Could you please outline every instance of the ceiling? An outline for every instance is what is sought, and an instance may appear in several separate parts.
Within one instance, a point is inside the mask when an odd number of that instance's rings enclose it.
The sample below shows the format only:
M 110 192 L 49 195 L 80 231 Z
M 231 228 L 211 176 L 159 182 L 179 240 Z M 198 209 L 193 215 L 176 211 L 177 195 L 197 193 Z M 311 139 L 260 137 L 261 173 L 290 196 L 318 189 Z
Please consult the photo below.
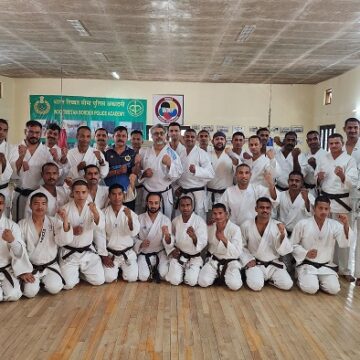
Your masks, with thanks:
M 111 79 L 111 71 L 117 71 L 123 80 L 164 81 L 226 82 L 233 83 L 301 83 L 314 84 L 333 77 L 360 65 L 360 0 L 261 0 L 257 1 L 245 0 L 117 0 L 0 0 L 0 75 L 12 77 L 50 77 Z M 237 41 L 239 34 L 245 25 L 256 25 L 255 30 L 244 43 Z M 80 35 L 68 21 L 79 19 L 91 36 L 86 37 Z

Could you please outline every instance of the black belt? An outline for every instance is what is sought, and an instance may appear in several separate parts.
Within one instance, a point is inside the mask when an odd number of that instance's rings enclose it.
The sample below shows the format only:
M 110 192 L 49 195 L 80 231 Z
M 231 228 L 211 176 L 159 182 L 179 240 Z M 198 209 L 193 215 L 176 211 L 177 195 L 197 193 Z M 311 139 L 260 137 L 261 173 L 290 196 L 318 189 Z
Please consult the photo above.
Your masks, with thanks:
M 180 192 L 180 194 L 187 194 L 199 191 L 205 191 L 205 187 L 203 186 L 201 187 L 197 187 L 185 189 L 185 188 L 180 187 L 176 190 Z M 180 195 L 174 203 L 174 208 L 177 209 L 178 209 L 178 207 L 181 195 Z M 193 208 L 195 208 L 195 204 L 193 204 Z M 193 199 L 194 201 L 196 200 L 194 199 Z
M 136 185 L 135 188 L 138 189 L 139 189 L 144 187 L 143 184 L 138 184 L 140 185 Z
M 91 252 L 96 254 L 96 252 L 92 249 L 91 248 L 92 244 L 88 245 L 87 246 L 78 248 L 69 246 L 67 245 L 63 247 L 69 250 L 71 250 L 66 254 L 61 258 L 64 260 L 73 254 L 77 252 L 80 253 L 87 252 Z
M 208 191 L 212 193 L 211 195 L 211 199 L 213 205 L 215 201 L 215 194 L 222 194 L 224 193 L 226 189 L 215 189 L 207 187 L 207 191 Z
M 186 263 L 179 258 L 183 257 L 187 259 L 187 260 L 191 260 L 189 259 L 201 256 L 201 252 L 197 253 L 192 255 L 184 252 L 180 250 L 180 254 L 178 259 L 178 263 L 179 261 L 180 265 L 184 265 Z
M 141 255 L 145 256 L 145 259 L 149 269 L 150 275 L 148 280 L 151 282 L 153 280 L 154 280 L 158 283 L 160 283 L 160 275 L 158 271 L 159 259 L 159 258 L 158 254 L 164 250 L 160 250 L 159 252 L 143 253 L 138 254 Z M 150 257 L 155 256 L 156 260 L 156 262 L 154 266 L 152 266 Z
M 162 194 L 168 191 L 173 187 L 170 185 L 164 190 L 160 191 L 149 191 L 145 186 L 144 184 L 143 187 L 148 193 L 153 192 L 155 192 L 159 194 Z
M 350 194 L 349 193 L 337 194 L 331 194 L 327 193 L 322 190 L 321 191 L 321 195 L 323 195 L 332 200 L 334 200 L 340 205 L 344 207 L 347 211 L 351 212 L 352 210 L 352 208 L 345 203 L 345 202 L 340 199 L 344 198 L 348 198 Z
M 277 262 L 271 261 L 266 262 L 256 259 L 255 258 L 256 264 L 257 265 L 261 265 L 265 266 L 266 269 L 269 265 L 272 265 L 278 268 L 282 269 L 284 268 L 283 264 L 275 263 Z
M 4 189 L 8 187 L 9 183 L 4 183 L 6 184 L 0 185 L 0 190 Z
M 14 286 L 14 282 L 10 274 L 7 269 L 7 268 L 11 266 L 11 264 L 9 264 L 5 266 L 0 268 L 0 273 L 3 273 L 5 277 L 9 282 L 12 286 L 13 288 Z
M 277 184 L 275 186 L 278 190 L 282 191 L 286 191 L 290 188 L 286 187 L 283 187 Z
M 116 256 L 123 256 L 126 262 L 127 260 L 128 262 L 128 256 L 126 254 L 127 251 L 132 249 L 134 247 L 132 246 L 129 247 L 122 250 L 116 250 L 109 248 L 106 249 L 111 253 Z
M 332 266 L 327 263 L 321 263 L 313 262 L 309 260 L 305 259 L 301 264 L 297 265 L 297 267 L 304 265 L 310 265 L 318 269 L 322 267 L 326 267 L 333 270 L 333 271 L 337 272 L 338 270 L 338 266 Z
M 312 184 L 304 183 L 304 187 L 307 189 L 312 189 L 316 188 L 316 184 Z
M 49 262 L 44 264 L 39 265 L 31 264 L 33 265 L 33 269 L 32 274 L 36 274 L 37 272 L 41 272 L 45 270 L 46 269 L 48 269 L 56 273 L 61 278 L 63 285 L 67 285 L 66 284 L 65 280 L 61 274 L 57 269 L 50 267 L 50 265 L 51 265 L 58 262 L 58 257 L 56 257 L 56 258 Z
M 32 189 L 22 189 L 16 186 L 15 191 L 19 193 L 19 195 L 16 200 L 16 222 L 18 222 L 20 220 L 19 215 L 20 199 L 20 196 L 28 197 L 34 190 Z
M 212 257 L 212 259 L 217 261 L 218 262 L 217 266 L 217 270 L 218 278 L 222 281 L 226 280 L 225 279 L 225 276 L 228 266 L 229 263 L 233 261 L 238 261 L 238 259 L 230 258 L 232 259 L 220 259 L 214 255 L 210 253 L 207 254 Z M 220 266 L 223 266 L 222 270 L 220 272 Z

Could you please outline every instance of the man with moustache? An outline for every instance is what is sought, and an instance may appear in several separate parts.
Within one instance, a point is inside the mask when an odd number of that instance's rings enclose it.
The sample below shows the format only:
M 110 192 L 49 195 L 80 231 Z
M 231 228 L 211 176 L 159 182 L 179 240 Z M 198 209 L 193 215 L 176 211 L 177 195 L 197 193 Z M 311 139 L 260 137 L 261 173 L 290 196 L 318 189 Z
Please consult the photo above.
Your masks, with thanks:
M 291 171 L 301 171 L 298 158 L 301 152 L 299 148 L 295 148 L 297 141 L 297 134 L 292 131 L 286 133 L 283 142 L 283 146 L 277 152 L 276 150 L 275 159 L 277 163 L 278 170 L 276 174 L 276 185 L 278 190 L 282 191 L 286 191 L 288 188 L 288 176 Z
M 317 165 L 321 158 L 327 154 L 325 150 L 321 148 L 320 141 L 320 136 L 317 130 L 312 130 L 307 133 L 306 137 L 306 141 L 309 148 L 309 152 L 305 153 L 301 153 L 299 157 L 299 163 L 301 167 L 301 170 L 304 176 L 304 185 L 306 189 L 309 189 L 309 191 L 313 196 L 317 195 L 315 174 L 315 170 Z
M 139 153 L 139 157 L 142 173 L 141 171 L 140 182 L 144 187 L 144 196 L 146 197 L 147 193 L 152 192 L 157 192 L 161 194 L 163 211 L 166 216 L 171 218 L 173 206 L 172 183 L 176 181 L 181 175 L 183 171 L 180 158 L 176 152 L 166 143 L 166 129 L 160 123 L 151 127 L 151 132 L 153 140 L 153 146 L 148 148 L 142 148 Z
M 136 155 L 135 151 L 126 145 L 128 138 L 128 132 L 126 127 L 123 126 L 119 126 L 114 129 L 114 140 L 115 144 L 105 152 L 105 157 L 109 164 L 109 172 L 105 180 L 106 185 L 110 186 L 116 183 L 121 185 L 126 191 L 130 184 L 129 175 L 136 171 L 135 162 Z M 133 198 L 132 201 L 128 201 L 126 205 L 132 210 L 136 209 L 135 208 L 135 201 Z
M 41 181 L 41 169 L 44 164 L 49 162 L 53 162 L 53 158 L 45 145 L 40 142 L 42 131 L 42 124 L 35 120 L 31 120 L 26 123 L 25 135 L 25 139 L 14 151 L 11 162 L 14 173 L 18 176 L 18 187 L 15 188 L 15 194 L 13 204 L 13 218 L 17 221 L 24 218 L 26 201 L 31 192 L 38 188 Z
M 39 192 L 32 195 L 30 199 L 31 216 L 20 221 L 19 224 L 21 231 L 33 269 L 31 273 L 20 275 L 24 282 L 24 288 L 23 292 L 26 297 L 31 298 L 36 296 L 40 289 L 40 283 L 42 283 L 46 291 L 52 294 L 56 294 L 61 291 L 66 282 L 61 273 L 58 261 L 58 252 L 60 246 L 65 246 L 71 243 L 73 239 L 73 232 L 68 220 L 67 212 L 63 209 L 59 209 L 57 212 L 58 217 L 47 216 L 47 198 L 45 194 Z
M 350 202 L 350 194 L 358 183 L 358 171 L 356 163 L 353 157 L 347 154 L 343 149 L 344 142 L 341 134 L 335 133 L 328 137 L 329 151 L 318 163 L 316 168 L 315 177 L 320 188 L 321 194 L 327 197 L 331 200 L 331 217 L 337 219 L 339 214 L 345 214 L 349 217 L 352 210 Z M 339 275 L 344 277 L 349 283 L 356 280 L 351 274 L 349 257 L 350 253 L 349 248 L 340 248 L 335 243 L 334 262 L 339 265 Z
M 38 189 L 31 193 L 31 197 L 32 196 L 37 193 L 42 193 L 46 195 L 47 199 L 47 215 L 52 217 L 56 215 L 57 211 L 65 204 L 69 201 L 69 191 L 62 186 L 57 186 L 58 181 L 59 177 L 59 166 L 55 163 L 51 162 L 43 165 L 41 170 L 41 174 L 44 184 L 45 185 L 40 185 L 39 189 Z M 31 216 L 30 197 L 29 197 L 26 204 L 25 215 L 27 217 Z
M 263 128 L 259 128 L 256 132 L 256 135 L 259 136 L 261 144 L 261 153 L 266 155 L 267 149 L 268 151 L 267 146 L 270 136 L 270 132 L 268 128 L 264 127 L 261 127 Z
M 73 148 L 68 151 L 68 159 L 70 167 L 68 176 L 74 179 L 79 178 L 84 176 L 84 168 L 88 165 L 93 164 L 99 166 L 101 178 L 105 178 L 109 171 L 109 165 L 104 156 L 102 152 L 94 148 L 90 147 L 91 135 L 91 129 L 87 126 L 80 126 L 77 130 L 76 136 L 77 142 L 77 146 Z
M 132 130 L 130 136 L 130 140 L 132 149 L 134 150 L 136 154 L 138 154 L 143 144 L 143 134 L 141 130 L 135 130 Z
M 169 260 L 167 256 L 167 253 L 171 248 L 169 244 L 171 244 L 171 227 L 172 227 L 170 219 L 160 212 L 161 199 L 161 195 L 157 193 L 149 193 L 147 196 L 146 203 L 147 211 L 144 213 L 139 215 L 140 231 L 137 237 L 135 245 L 135 250 L 138 255 L 139 281 L 154 281 L 158 282 L 166 276 L 169 266 Z
M 267 197 L 262 197 L 257 200 L 255 209 L 257 214 L 254 219 L 248 220 L 241 225 L 242 234 L 249 257 L 246 263 L 245 271 L 247 284 L 249 288 L 255 291 L 260 291 L 263 287 L 266 281 L 280 289 L 288 290 L 292 287 L 293 282 L 285 266 L 279 259 L 280 256 L 284 256 L 292 252 L 293 248 L 291 242 L 288 238 L 284 224 L 281 223 L 271 218 L 271 202 Z
M 227 151 L 227 154 L 232 158 L 234 158 L 238 160 L 237 166 L 238 165 L 244 162 L 243 153 L 242 149 L 244 144 L 245 144 L 245 136 L 242 132 L 238 131 L 238 132 L 233 133 L 231 142 L 232 144 L 232 148 Z
M 95 141 L 94 148 L 104 154 L 106 154 L 105 153 L 109 147 L 108 146 L 108 138 L 109 140 L 108 131 L 104 128 L 97 128 L 95 131 Z
M 214 134 L 212 142 L 214 148 L 213 151 L 209 152 L 210 160 L 214 170 L 215 174 L 214 178 L 207 183 L 207 189 L 208 203 L 211 209 L 213 204 L 220 202 L 221 195 L 225 192 L 225 190 L 229 187 L 233 185 L 234 170 L 234 166 L 238 165 L 238 160 L 229 156 L 225 151 L 226 141 L 226 136 L 223 132 L 219 131 Z
M 205 186 L 207 182 L 214 178 L 215 174 L 208 155 L 205 151 L 199 148 L 196 144 L 196 132 L 192 129 L 187 129 L 184 134 L 185 151 L 181 153 L 180 158 L 184 171 L 176 183 L 180 186 L 176 189 L 175 194 L 178 198 L 183 194 L 189 194 L 191 193 L 194 199 L 194 210 L 196 214 L 200 216 L 206 221 L 206 208 L 207 210 Z
M 209 131 L 205 129 L 203 129 L 198 132 L 197 140 L 199 144 L 199 147 L 206 152 L 210 151 L 209 150 L 209 147 L 210 135 Z
M 131 132 L 130 137 L 131 146 L 132 148 L 135 152 L 135 154 L 139 154 L 141 148 L 143 144 L 143 134 L 141 130 L 136 130 L 136 129 Z M 135 207 L 135 211 L 138 215 L 139 214 L 143 211 L 143 205 L 144 201 L 143 194 L 143 185 L 139 183 L 138 178 L 136 178 L 135 186 L 136 190 Z M 138 169 L 136 166 L 135 171 L 139 171 L 139 167 Z
M 341 247 L 349 247 L 351 240 L 354 235 L 349 225 L 348 217 L 343 214 L 338 214 L 338 221 L 329 218 L 330 212 L 330 200 L 326 197 L 320 196 L 315 199 L 314 216 L 300 221 L 295 225 L 291 238 L 294 246 L 293 255 L 296 260 L 297 265 L 296 270 L 296 275 L 300 289 L 306 293 L 315 294 L 320 289 L 330 294 L 336 295 L 340 290 L 340 285 L 336 271 L 336 266 L 332 261 L 333 250 L 336 242 Z

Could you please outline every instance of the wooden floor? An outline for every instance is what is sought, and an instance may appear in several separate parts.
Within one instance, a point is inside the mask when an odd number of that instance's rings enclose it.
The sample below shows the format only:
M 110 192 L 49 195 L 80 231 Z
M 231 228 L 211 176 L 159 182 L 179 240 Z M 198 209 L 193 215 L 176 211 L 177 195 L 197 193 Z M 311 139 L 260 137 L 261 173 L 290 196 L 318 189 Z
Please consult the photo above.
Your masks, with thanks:
M 257 294 L 244 287 L 236 293 L 219 286 L 206 289 L 150 283 L 138 283 L 128 284 L 121 281 L 114 284 L 97 287 L 83 284 L 72 290 L 53 296 L 44 293 L 31 300 L 23 299 L 15 303 L 0 303 L 0 359 L 170 359 L 360 359 L 360 289 L 344 282 L 339 296 L 332 296 L 322 293 L 312 296 L 303 294 L 296 288 L 287 293 L 268 286 Z

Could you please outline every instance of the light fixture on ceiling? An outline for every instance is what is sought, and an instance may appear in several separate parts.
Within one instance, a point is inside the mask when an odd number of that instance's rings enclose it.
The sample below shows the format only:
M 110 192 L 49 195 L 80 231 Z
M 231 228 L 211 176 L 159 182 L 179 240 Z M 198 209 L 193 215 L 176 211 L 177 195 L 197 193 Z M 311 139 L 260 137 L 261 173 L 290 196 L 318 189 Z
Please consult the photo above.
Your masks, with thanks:
M 108 58 L 104 53 L 100 52 L 94 52 L 95 56 L 101 61 L 109 62 L 109 59 Z
M 238 42 L 246 42 L 251 34 L 255 31 L 256 27 L 256 25 L 245 25 L 239 34 L 236 40 Z
M 225 56 L 225 57 L 222 63 L 222 66 L 226 66 L 231 64 L 233 59 L 232 58 L 231 56 Z
M 120 79 L 120 75 L 116 72 L 114 71 L 112 72 L 111 73 L 112 77 L 118 80 Z
M 84 26 L 80 20 L 74 19 L 75 20 L 68 19 L 67 21 L 70 23 L 79 34 L 81 36 L 86 36 L 86 37 L 90 36 L 90 33 L 86 30 Z

